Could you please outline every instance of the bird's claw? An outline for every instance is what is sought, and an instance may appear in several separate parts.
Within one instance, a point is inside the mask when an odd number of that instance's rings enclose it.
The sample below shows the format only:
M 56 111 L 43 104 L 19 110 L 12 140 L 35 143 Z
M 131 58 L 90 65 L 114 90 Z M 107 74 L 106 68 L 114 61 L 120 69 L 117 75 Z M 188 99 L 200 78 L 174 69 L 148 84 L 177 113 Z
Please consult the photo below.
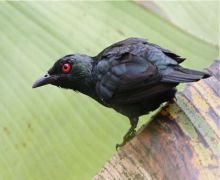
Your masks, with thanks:
M 116 151 L 118 151 L 120 147 L 121 147 L 125 144 L 122 143 L 120 144 L 116 144 Z
M 123 142 L 119 144 L 116 144 L 116 151 L 118 151 L 118 149 L 125 145 L 127 142 L 135 136 L 136 131 L 137 130 L 133 129 L 132 130 L 127 132 L 123 138 Z

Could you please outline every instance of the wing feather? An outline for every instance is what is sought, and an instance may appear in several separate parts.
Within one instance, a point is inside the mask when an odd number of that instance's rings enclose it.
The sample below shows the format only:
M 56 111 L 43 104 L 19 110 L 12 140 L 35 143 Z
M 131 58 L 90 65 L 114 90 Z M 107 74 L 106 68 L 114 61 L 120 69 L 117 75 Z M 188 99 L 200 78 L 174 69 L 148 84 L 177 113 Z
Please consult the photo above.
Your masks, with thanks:
M 96 91 L 99 97 L 105 102 L 118 102 L 125 103 L 130 99 L 129 101 L 131 104 L 133 99 L 134 101 L 143 100 L 143 94 L 143 93 L 145 97 L 149 97 L 148 92 L 152 91 L 151 87 L 160 82 L 161 78 L 161 75 L 158 70 L 156 66 L 142 58 L 131 54 L 127 54 L 118 59 L 114 59 L 119 63 L 114 63 L 114 67 L 109 65 L 108 71 L 102 75 L 102 76 L 96 84 Z M 102 69 L 101 65 L 105 63 L 101 63 L 97 65 L 97 69 Z
M 130 38 L 123 41 L 118 42 L 110 46 L 105 49 L 95 57 L 96 61 L 96 66 L 95 71 L 97 75 L 96 92 L 99 97 L 103 102 L 107 102 L 134 103 L 153 96 L 163 93 L 172 89 L 177 85 L 180 78 L 176 80 L 174 76 L 172 76 L 166 72 L 173 71 L 171 70 L 185 59 L 171 51 L 163 48 L 155 44 L 150 43 L 144 39 L 136 38 Z

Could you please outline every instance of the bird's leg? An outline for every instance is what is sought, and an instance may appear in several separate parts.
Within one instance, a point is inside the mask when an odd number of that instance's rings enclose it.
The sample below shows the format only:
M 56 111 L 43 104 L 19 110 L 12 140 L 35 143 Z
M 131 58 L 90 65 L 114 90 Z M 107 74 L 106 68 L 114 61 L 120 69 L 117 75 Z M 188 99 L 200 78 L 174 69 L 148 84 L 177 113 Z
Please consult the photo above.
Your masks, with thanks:
M 124 136 L 123 138 L 123 142 L 120 144 L 116 144 L 116 150 L 120 147 L 121 147 L 127 143 L 128 141 L 134 137 L 136 132 L 135 128 L 137 127 L 138 122 L 138 118 L 136 117 L 134 118 L 129 118 L 131 126 L 127 132 Z

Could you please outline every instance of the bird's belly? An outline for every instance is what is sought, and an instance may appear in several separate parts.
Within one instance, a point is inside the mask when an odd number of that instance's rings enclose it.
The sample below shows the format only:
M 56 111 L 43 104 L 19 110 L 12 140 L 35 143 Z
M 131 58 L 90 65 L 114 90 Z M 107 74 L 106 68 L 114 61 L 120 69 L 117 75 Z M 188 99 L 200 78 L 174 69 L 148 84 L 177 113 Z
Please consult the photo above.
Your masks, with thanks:
M 111 104 L 110 106 L 118 112 L 130 118 L 134 117 L 138 117 L 142 115 L 147 114 L 151 111 L 153 111 L 160 107 L 161 104 L 168 101 L 172 100 L 175 97 L 176 89 L 174 88 L 164 93 L 163 93 L 157 96 L 153 97 L 149 99 L 144 99 L 138 102 L 130 104 L 118 104 L 120 103 Z
M 139 117 L 140 115 L 140 105 L 138 104 L 115 104 L 111 105 L 112 108 L 121 114 L 130 118 L 135 117 Z

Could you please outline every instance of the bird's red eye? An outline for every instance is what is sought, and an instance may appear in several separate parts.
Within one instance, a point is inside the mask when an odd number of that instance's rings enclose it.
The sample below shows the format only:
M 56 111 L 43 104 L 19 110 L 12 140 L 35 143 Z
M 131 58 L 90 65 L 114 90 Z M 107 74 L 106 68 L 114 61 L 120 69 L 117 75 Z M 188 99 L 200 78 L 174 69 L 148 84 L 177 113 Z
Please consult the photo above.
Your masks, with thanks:
M 68 63 L 66 63 L 62 65 L 62 68 L 61 68 L 64 73 L 69 73 L 71 69 L 71 65 Z

